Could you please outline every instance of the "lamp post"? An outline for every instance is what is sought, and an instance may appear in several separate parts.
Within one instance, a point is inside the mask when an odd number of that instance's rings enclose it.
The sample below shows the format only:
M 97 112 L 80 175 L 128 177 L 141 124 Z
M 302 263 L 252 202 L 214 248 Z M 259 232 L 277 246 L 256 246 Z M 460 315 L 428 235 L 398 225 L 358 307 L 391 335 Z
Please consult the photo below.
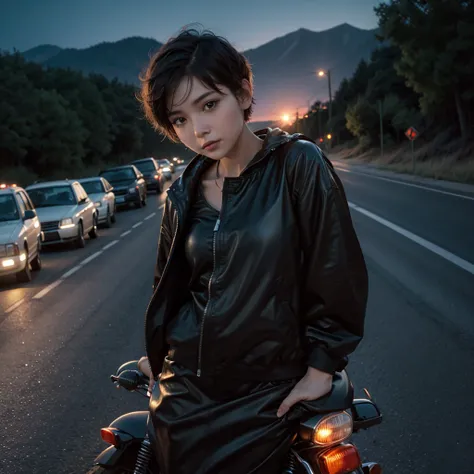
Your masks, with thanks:
M 330 69 L 326 70 L 326 71 L 322 69 L 318 71 L 318 76 L 322 78 L 322 77 L 327 76 L 328 80 L 329 101 L 329 123 L 331 122 L 332 116 L 332 97 L 331 76 L 331 71 Z M 330 132 L 330 130 L 327 131 Z

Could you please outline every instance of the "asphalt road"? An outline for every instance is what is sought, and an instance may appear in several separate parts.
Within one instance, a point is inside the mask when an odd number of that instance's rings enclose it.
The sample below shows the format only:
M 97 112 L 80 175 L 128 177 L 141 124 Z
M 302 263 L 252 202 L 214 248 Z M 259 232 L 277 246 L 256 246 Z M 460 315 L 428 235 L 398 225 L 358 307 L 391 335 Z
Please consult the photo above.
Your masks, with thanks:
M 469 265 L 474 263 L 474 200 L 392 182 L 348 170 L 340 171 L 352 209 L 353 219 L 366 257 L 370 275 L 370 295 L 365 338 L 348 367 L 358 395 L 367 387 L 383 411 L 384 423 L 354 437 L 366 460 L 380 460 L 388 474 L 474 474 L 474 462 L 472 426 L 474 407 L 474 273 Z M 44 268 L 31 283 L 20 287 L 15 283 L 0 281 L 0 472 L 11 474 L 84 474 L 96 456 L 104 446 L 98 430 L 126 411 L 146 409 L 146 400 L 138 395 L 116 390 L 107 377 L 123 362 L 143 355 L 143 315 L 150 296 L 156 245 L 164 196 L 149 195 L 147 208 L 119 213 L 115 227 L 101 231 L 99 239 L 88 242 L 83 250 L 51 250 L 44 254 Z

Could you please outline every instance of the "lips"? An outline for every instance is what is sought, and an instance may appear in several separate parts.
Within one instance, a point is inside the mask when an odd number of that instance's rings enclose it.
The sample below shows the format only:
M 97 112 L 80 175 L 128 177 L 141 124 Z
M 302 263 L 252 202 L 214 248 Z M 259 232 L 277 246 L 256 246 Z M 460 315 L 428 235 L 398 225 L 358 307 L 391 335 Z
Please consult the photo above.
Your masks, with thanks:
M 206 150 L 210 150 L 214 148 L 219 142 L 221 140 L 216 140 L 214 141 L 209 141 L 204 144 L 202 148 Z

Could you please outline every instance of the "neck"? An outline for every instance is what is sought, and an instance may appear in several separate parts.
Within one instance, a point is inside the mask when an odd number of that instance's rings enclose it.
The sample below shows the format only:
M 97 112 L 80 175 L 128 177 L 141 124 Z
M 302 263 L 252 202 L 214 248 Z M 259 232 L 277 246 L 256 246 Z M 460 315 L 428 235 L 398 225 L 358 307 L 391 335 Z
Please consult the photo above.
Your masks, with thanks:
M 220 167 L 219 171 L 223 177 L 238 177 L 262 147 L 263 140 L 259 138 L 248 128 L 247 124 L 244 124 L 241 134 L 235 146 L 228 155 L 220 160 Z

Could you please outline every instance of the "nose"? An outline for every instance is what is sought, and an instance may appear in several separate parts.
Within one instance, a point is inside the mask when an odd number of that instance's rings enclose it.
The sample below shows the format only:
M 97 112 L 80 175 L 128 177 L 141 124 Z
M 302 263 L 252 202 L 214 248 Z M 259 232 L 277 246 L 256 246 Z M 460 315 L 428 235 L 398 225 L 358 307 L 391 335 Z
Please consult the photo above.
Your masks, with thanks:
M 194 131 L 195 137 L 201 139 L 203 138 L 210 133 L 210 128 L 209 124 L 205 121 L 198 119 L 194 121 Z

